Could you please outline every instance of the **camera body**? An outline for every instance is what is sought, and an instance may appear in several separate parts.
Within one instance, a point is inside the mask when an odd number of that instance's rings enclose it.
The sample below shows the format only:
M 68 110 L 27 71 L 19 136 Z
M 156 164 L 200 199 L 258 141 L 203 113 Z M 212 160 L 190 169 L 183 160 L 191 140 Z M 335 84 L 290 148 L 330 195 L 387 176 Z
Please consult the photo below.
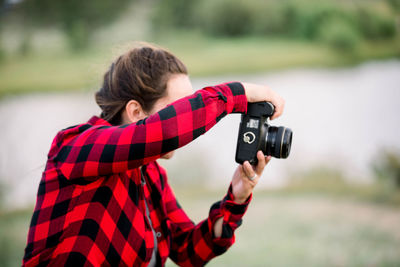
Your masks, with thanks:
M 272 116 L 274 113 L 275 108 L 271 103 L 267 102 L 248 103 L 247 113 L 242 115 L 241 121 L 239 129 L 235 159 L 237 163 L 241 164 L 245 161 L 249 161 L 252 165 L 256 165 L 258 161 L 256 155 L 259 150 L 263 151 L 264 155 L 270 155 L 277 158 L 287 158 L 290 152 L 292 137 L 292 132 L 289 128 L 272 126 L 268 124 L 268 118 Z

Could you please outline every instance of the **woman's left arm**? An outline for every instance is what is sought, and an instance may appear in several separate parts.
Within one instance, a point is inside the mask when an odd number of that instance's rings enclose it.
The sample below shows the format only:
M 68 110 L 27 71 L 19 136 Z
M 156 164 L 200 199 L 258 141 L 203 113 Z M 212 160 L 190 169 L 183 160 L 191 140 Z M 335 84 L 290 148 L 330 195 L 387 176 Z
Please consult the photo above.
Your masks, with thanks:
M 241 204 L 246 202 L 250 197 L 254 188 L 256 186 L 265 167 L 271 159 L 271 156 L 265 157 L 262 151 L 258 151 L 257 156 L 258 162 L 257 166 L 253 166 L 247 161 L 242 165 L 238 166 L 233 177 L 231 187 L 232 185 L 232 193 L 235 203 Z M 223 217 L 218 218 L 214 225 L 214 235 L 217 237 L 221 237 L 223 230 Z
M 233 193 L 233 185 L 230 186 L 228 192 L 222 201 L 216 202 L 211 206 L 208 218 L 195 225 L 179 205 L 170 186 L 166 183 L 163 199 L 166 205 L 167 214 L 170 224 L 171 237 L 170 257 L 174 262 L 180 266 L 202 266 L 215 257 L 222 254 L 234 243 L 235 239 L 234 231 L 241 225 L 243 216 L 251 199 L 251 195 L 241 204 L 236 203 Z M 214 230 L 214 226 L 217 220 L 221 221 L 220 227 L 221 231 L 220 235 L 216 236 Z
M 233 177 L 232 182 L 226 195 L 223 200 L 213 204 L 210 210 L 208 218 L 196 225 L 192 222 L 180 206 L 177 201 L 171 187 L 166 183 L 164 198 L 167 212 L 171 225 L 172 242 L 171 247 L 170 258 L 180 266 L 202 266 L 213 258 L 224 253 L 235 241 L 234 231 L 241 225 L 243 217 L 252 198 L 252 191 L 258 182 L 265 167 L 271 159 L 270 155 L 266 158 L 260 150 L 257 154 L 258 162 L 257 166 L 253 166 L 247 161 L 238 167 Z

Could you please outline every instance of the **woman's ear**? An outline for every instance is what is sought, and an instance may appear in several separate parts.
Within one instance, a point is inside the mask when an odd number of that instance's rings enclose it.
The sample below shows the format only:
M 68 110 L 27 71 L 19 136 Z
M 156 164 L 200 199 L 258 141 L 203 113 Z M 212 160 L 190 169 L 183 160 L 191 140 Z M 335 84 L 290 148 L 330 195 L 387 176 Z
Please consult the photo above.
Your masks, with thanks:
M 147 115 L 144 111 L 142 107 L 137 100 L 130 100 L 126 105 L 123 114 L 122 113 L 123 123 L 126 124 L 133 123 L 145 118 Z

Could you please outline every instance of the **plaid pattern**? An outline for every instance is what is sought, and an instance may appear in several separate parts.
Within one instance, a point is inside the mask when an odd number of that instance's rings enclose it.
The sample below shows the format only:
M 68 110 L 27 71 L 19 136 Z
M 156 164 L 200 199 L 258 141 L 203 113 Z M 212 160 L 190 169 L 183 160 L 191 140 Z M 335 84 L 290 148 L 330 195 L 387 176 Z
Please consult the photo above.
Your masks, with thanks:
M 163 266 L 168 256 L 180 266 L 202 266 L 214 257 L 226 251 L 234 242 L 234 231 L 240 224 L 250 199 L 246 203 L 239 205 L 234 202 L 231 187 L 223 200 L 214 204 L 211 208 L 208 218 L 196 225 L 188 217 L 179 205 L 168 182 L 166 173 L 155 160 L 165 153 L 176 149 L 188 143 L 207 131 L 227 114 L 234 112 L 246 112 L 247 102 L 242 85 L 238 83 L 230 83 L 211 87 L 207 87 L 185 98 L 178 100 L 157 113 L 134 124 L 119 126 L 112 126 L 107 122 L 95 116 L 88 123 L 68 128 L 58 133 L 53 142 L 48 155 L 48 161 L 39 186 L 36 205 L 32 218 L 22 266 L 145 266 L 149 263 L 154 246 L 152 226 L 156 233 L 158 250 L 157 255 L 157 266 Z M 216 239 L 213 235 L 213 224 L 218 217 L 223 217 L 223 236 Z M 149 208 L 152 225 L 147 219 L 145 201 Z M 145 183 L 140 180 L 143 173 Z

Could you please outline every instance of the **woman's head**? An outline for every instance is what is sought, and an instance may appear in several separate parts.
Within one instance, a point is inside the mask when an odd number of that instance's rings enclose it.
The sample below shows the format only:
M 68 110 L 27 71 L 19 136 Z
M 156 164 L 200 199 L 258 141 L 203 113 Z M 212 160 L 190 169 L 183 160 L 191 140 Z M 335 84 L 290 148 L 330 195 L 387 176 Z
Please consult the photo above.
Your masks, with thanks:
M 145 44 L 134 48 L 122 55 L 112 64 L 110 68 L 104 75 L 103 87 L 96 93 L 96 101 L 102 110 L 101 117 L 114 125 L 123 124 L 123 115 L 128 105 L 133 103 L 137 105 L 144 113 L 149 114 L 155 107 L 158 100 L 166 100 L 168 96 L 167 88 L 169 83 L 174 81 L 178 77 L 187 78 L 187 70 L 185 66 L 179 59 L 169 52 L 161 48 L 149 44 Z

